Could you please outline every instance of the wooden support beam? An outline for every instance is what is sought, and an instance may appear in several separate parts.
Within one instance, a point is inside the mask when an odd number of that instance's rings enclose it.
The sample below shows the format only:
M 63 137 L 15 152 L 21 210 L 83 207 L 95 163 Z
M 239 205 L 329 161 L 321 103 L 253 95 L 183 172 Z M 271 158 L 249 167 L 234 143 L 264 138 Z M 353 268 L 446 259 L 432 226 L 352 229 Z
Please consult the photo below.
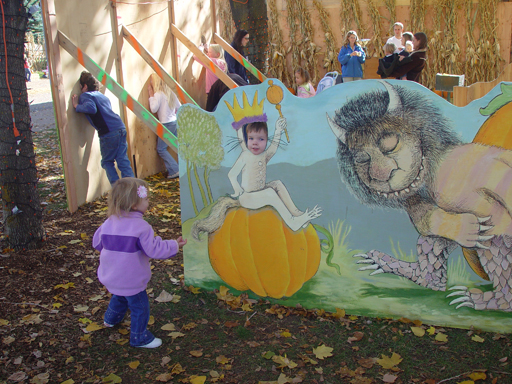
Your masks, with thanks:
M 123 26 L 121 32 L 123 36 L 136 51 L 168 86 L 176 89 L 179 100 L 184 104 L 187 103 L 191 103 L 198 105 L 195 101 L 173 77 L 167 73 L 165 69 L 137 39 L 125 26 Z
M 199 60 L 207 69 L 212 71 L 219 79 L 231 89 L 238 87 L 238 85 L 224 72 L 206 55 L 190 40 L 174 25 L 171 25 L 171 31 L 188 49 L 194 53 Z
M 47 44 L 48 63 L 49 71 L 48 75 L 51 81 L 51 89 L 56 120 L 57 129 L 59 137 L 64 172 L 64 176 L 68 209 L 71 213 L 75 212 L 78 208 L 75 176 L 73 171 L 72 154 L 73 149 L 70 140 L 71 136 L 67 118 L 65 91 L 63 83 L 62 70 L 60 55 L 59 42 L 54 0 L 41 0 L 42 11 L 45 39 Z
M 135 99 L 97 64 L 79 48 L 74 45 L 69 38 L 60 31 L 58 31 L 58 40 L 61 47 L 63 48 L 104 85 L 117 97 L 147 126 L 169 145 L 172 150 L 177 152 L 177 139 L 175 135 L 166 128 L 143 106 Z
M 171 29 L 171 25 L 175 24 L 175 16 L 174 1 L 169 1 L 168 4 L 169 26 L 170 43 L 172 62 L 172 68 L 171 70 L 173 78 L 179 83 L 180 81 L 180 74 L 178 68 L 177 40 L 175 36 L 172 33 Z
M 214 35 L 214 41 L 218 44 L 236 60 L 246 68 L 252 74 L 261 82 L 263 82 L 268 78 L 260 72 L 257 68 L 250 63 L 237 51 L 228 43 L 221 37 L 216 33 Z
M 216 34 L 217 32 L 217 26 L 216 7 L 216 0 L 210 0 L 211 17 L 212 29 L 212 36 Z

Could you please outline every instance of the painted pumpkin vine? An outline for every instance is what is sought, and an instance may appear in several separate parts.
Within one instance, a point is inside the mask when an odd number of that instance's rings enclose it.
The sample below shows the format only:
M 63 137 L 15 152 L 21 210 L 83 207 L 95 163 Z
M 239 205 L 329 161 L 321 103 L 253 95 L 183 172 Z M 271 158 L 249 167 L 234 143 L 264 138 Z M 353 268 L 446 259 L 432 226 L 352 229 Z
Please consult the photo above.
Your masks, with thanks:
M 208 232 L 208 249 L 211 265 L 222 280 L 239 291 L 249 290 L 262 297 L 282 298 L 291 296 L 301 288 L 303 284 L 315 275 L 320 264 L 322 250 L 328 254 L 327 263 L 332 266 L 332 238 L 327 230 L 310 222 L 321 215 L 322 211 L 318 206 L 301 211 L 294 203 L 284 183 L 279 180 L 266 182 L 266 174 L 267 164 L 279 147 L 283 131 L 289 141 L 286 118 L 282 116 L 280 103 L 283 97 L 283 90 L 270 81 L 266 99 L 277 108 L 280 115 L 275 124 L 274 134 L 270 143 L 267 122 L 267 116 L 263 111 L 265 98 L 258 102 L 258 95 L 256 91 L 251 105 L 243 91 L 241 107 L 235 95 L 232 105 L 226 104 L 234 119 L 232 126 L 236 131 L 238 142 L 242 150 L 240 155 L 228 174 L 234 193 L 220 198 L 216 201 L 207 217 L 195 222 L 192 228 L 192 234 L 197 240 L 201 232 Z M 322 232 L 328 240 L 320 240 L 316 231 Z

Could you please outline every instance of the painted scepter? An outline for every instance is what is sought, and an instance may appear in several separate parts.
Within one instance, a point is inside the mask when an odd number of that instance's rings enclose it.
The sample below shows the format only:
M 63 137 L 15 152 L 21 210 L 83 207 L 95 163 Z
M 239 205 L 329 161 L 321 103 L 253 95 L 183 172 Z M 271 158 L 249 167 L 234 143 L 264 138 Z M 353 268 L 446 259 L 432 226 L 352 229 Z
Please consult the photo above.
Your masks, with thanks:
M 281 107 L 280 103 L 283 99 L 284 96 L 282 88 L 277 85 L 273 85 L 273 80 L 268 80 L 269 87 L 267 90 L 266 96 L 268 101 L 272 104 L 274 104 L 279 113 L 280 117 L 284 117 L 281 111 Z M 286 128 L 284 130 L 288 144 L 290 142 L 288 132 Z

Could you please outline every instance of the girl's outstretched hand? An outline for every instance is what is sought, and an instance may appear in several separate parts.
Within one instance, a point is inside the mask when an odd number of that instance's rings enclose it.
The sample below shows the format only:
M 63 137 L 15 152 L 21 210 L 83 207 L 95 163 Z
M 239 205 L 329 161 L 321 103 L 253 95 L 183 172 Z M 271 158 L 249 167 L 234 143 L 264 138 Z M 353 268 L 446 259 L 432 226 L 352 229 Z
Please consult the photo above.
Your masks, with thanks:
M 179 247 L 183 247 L 187 243 L 187 239 L 183 239 L 181 235 L 176 241 L 177 241 Z

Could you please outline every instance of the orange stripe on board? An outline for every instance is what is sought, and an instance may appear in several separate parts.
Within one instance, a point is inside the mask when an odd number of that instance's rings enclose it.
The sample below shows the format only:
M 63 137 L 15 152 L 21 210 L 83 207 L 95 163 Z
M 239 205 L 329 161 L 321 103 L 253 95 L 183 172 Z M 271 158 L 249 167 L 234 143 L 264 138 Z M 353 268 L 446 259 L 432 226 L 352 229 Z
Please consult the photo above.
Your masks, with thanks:
M 105 72 L 102 78 L 101 83 L 105 86 L 106 86 L 107 80 L 107 75 Z
M 182 103 L 186 103 L 186 99 L 184 94 L 180 87 L 177 87 L 178 95 Z
M 211 71 L 215 74 L 217 74 L 217 71 L 212 61 L 209 62 L 209 63 Z
M 153 66 L 155 71 L 159 77 L 163 79 L 163 74 L 160 67 L 156 61 L 154 59 L 153 62 Z
M 156 134 L 161 138 L 163 138 L 163 126 L 159 121 L 158 124 L 156 128 Z
M 134 109 L 134 101 L 132 97 L 128 95 L 127 98 L 127 107 L 131 110 L 133 111 Z
M 78 48 L 77 49 L 77 57 L 78 61 L 81 65 L 85 67 L 84 59 L 82 50 Z
M 263 80 L 261 72 L 258 71 L 257 74 L 258 72 L 258 78 L 260 82 L 263 82 Z
M 139 55 L 141 54 L 141 49 L 137 41 L 134 37 L 130 35 L 130 40 L 132 43 L 132 45 Z

